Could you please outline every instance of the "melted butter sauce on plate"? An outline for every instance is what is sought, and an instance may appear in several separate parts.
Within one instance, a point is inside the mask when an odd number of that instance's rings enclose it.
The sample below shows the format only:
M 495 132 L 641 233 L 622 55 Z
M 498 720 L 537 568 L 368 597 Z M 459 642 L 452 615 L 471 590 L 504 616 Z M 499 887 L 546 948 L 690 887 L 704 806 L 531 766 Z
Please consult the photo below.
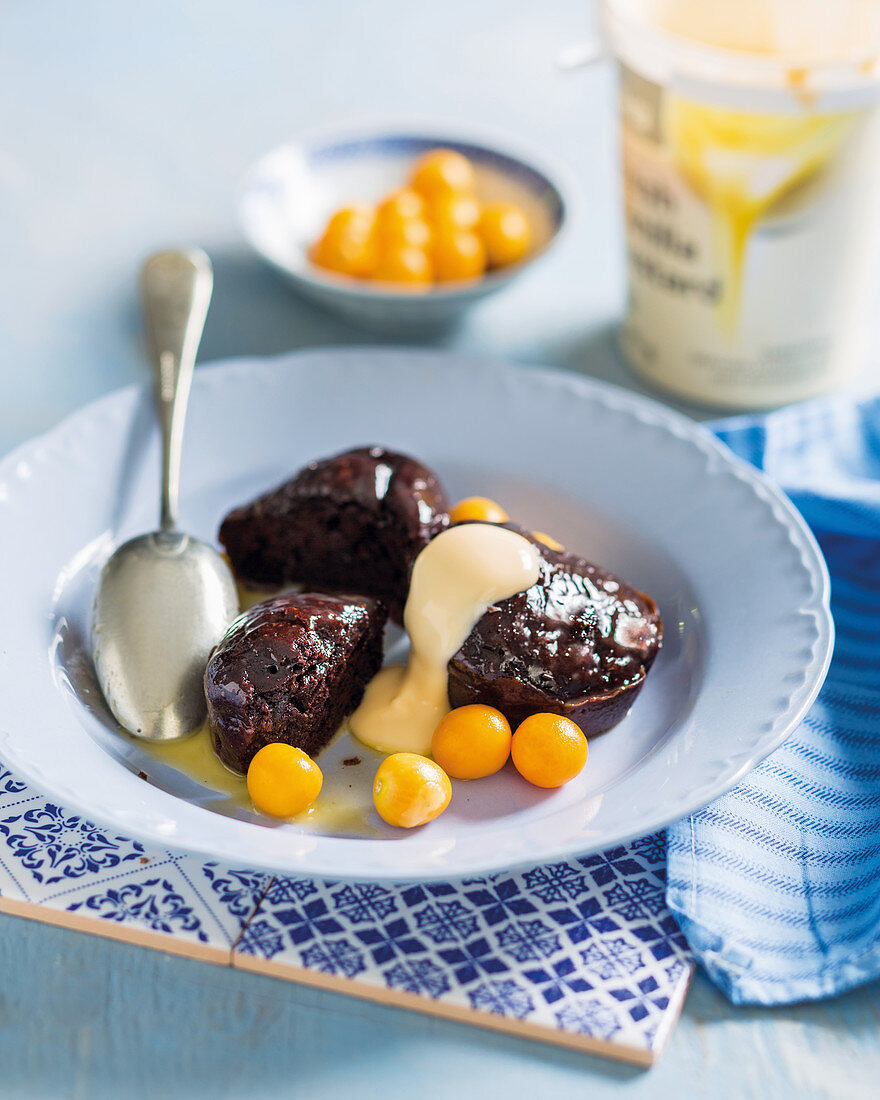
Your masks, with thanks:
M 202 787 L 207 797 L 202 804 L 214 812 L 254 821 L 269 826 L 287 821 L 314 832 L 348 836 L 376 836 L 379 830 L 372 803 L 372 784 L 375 772 L 383 757 L 354 740 L 345 724 L 317 759 L 325 778 L 319 798 L 308 810 L 290 819 L 274 819 L 256 811 L 248 794 L 245 777 L 227 768 L 214 753 L 207 723 L 182 741 L 166 743 L 138 743 L 144 753 L 162 767 L 171 769 Z M 167 790 L 167 786 L 158 770 L 152 776 L 149 771 L 140 773 L 150 783 Z

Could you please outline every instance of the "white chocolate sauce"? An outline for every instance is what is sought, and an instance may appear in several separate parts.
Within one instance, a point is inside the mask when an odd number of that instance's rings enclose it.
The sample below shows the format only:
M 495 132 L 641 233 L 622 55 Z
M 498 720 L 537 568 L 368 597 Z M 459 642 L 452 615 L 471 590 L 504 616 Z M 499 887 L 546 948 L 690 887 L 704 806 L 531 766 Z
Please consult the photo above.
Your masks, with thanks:
M 434 538 L 415 560 L 403 621 L 412 646 L 407 666 L 392 666 L 381 670 L 368 685 L 363 701 L 348 722 L 356 737 L 377 751 L 429 753 L 433 732 L 449 708 L 447 689 L 447 663 L 466 639 L 475 624 L 490 606 L 532 586 L 538 580 L 540 559 L 536 548 L 519 534 L 502 527 L 480 523 L 453 527 Z

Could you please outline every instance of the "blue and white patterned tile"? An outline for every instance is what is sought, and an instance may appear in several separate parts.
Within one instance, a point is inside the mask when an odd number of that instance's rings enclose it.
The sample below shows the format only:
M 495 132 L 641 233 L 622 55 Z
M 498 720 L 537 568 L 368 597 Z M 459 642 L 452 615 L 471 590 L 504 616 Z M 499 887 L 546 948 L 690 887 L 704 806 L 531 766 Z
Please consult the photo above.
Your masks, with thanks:
M 153 849 L 102 828 L 47 801 L 0 765 L 0 905 L 10 911 L 45 917 L 82 928 L 92 919 L 101 933 L 150 943 L 154 936 L 168 949 L 229 962 L 231 949 L 272 878 L 262 873 L 226 868 L 194 856 Z
M 345 991 L 648 1063 L 658 1054 L 677 1017 L 693 968 L 687 946 L 665 904 L 665 844 L 661 833 L 600 854 L 514 873 L 503 873 L 457 882 L 395 886 L 279 878 L 148 847 L 95 825 L 47 801 L 0 765 L 0 908 L 172 950 Z
M 505 873 L 460 882 L 396 886 L 320 882 L 298 878 L 275 878 L 235 948 L 234 965 L 414 1007 L 574 1045 L 649 1063 L 658 1054 L 677 1017 L 694 967 L 688 948 L 665 903 L 665 844 L 661 833 L 603 853 L 515 874 Z

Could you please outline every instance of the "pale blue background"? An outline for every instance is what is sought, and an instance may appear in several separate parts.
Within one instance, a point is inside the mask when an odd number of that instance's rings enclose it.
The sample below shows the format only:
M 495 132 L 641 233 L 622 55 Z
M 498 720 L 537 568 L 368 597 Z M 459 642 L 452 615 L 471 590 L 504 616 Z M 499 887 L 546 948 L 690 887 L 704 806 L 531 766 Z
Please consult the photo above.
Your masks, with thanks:
M 0 18 L 0 452 L 47 427 L 88 399 L 144 376 L 133 278 L 141 257 L 156 247 L 196 241 L 210 251 L 216 266 L 215 298 L 203 345 L 203 359 L 373 339 L 301 304 L 245 250 L 234 223 L 235 188 L 245 166 L 265 149 L 306 127 L 399 115 L 487 124 L 543 146 L 570 168 L 579 183 L 579 212 L 571 237 L 537 271 L 477 313 L 443 344 L 519 360 L 557 364 L 637 386 L 617 358 L 610 329 L 624 298 L 612 73 L 607 68 L 563 76 L 553 67 L 557 51 L 586 34 L 589 7 L 581 0 L 450 0 L 429 4 L 415 0 L 150 0 L 5 0 Z M 877 984 L 830 1003 L 778 1011 L 731 1010 L 705 981 L 698 981 L 664 1060 L 648 1073 L 487 1033 L 2 916 L 0 923 L 0 1097 L 255 1097 L 537 1097 L 857 1097 L 875 1094 L 880 1074 L 880 988 Z

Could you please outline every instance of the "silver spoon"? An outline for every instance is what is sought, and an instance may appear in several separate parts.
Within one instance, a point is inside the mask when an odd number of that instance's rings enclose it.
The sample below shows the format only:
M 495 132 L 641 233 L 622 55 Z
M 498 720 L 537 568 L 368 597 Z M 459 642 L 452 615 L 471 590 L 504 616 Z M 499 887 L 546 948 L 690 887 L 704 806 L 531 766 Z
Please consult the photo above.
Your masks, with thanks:
M 185 416 L 196 356 L 212 292 L 213 274 L 209 258 L 198 248 L 184 252 L 163 251 L 148 258 L 142 272 L 143 305 L 155 380 L 156 398 L 162 437 L 162 490 L 160 530 L 131 539 L 116 550 L 102 570 L 93 610 L 92 647 L 98 678 L 108 704 L 122 726 L 141 738 L 158 741 L 183 737 L 205 720 L 206 708 L 202 679 L 208 657 L 238 611 L 237 588 L 226 562 L 213 548 L 176 529 L 181 448 Z

